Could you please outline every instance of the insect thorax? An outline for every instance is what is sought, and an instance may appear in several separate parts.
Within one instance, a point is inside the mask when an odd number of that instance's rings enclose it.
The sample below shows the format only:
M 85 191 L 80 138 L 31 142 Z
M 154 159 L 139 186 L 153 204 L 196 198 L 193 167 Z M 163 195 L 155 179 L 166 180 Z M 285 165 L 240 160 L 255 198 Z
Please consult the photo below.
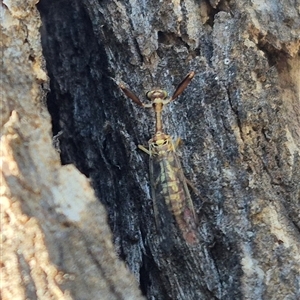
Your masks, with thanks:
M 174 147 L 171 136 L 168 135 L 161 132 L 157 132 L 152 139 L 149 140 L 149 149 L 152 155 L 156 155 L 161 156 L 167 155 L 168 152 L 176 150 L 174 148 Z

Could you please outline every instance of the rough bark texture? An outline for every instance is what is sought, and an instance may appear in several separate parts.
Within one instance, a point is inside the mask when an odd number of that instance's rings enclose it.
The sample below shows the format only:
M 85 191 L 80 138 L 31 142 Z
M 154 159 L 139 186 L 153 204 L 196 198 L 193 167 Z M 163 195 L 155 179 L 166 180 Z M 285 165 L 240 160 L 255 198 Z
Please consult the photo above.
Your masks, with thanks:
M 42 0 L 38 5 L 42 20 L 42 40 L 51 89 L 47 101 L 63 164 L 72 163 L 89 178 L 97 197 L 106 206 L 117 252 L 133 273 L 147 299 L 300 299 L 300 293 L 300 61 L 300 5 L 299 1 L 166 1 L 142 1 Z M 85 177 L 69 165 L 60 167 L 57 155 L 50 145 L 49 118 L 40 102 L 39 83 L 47 81 L 41 70 L 41 58 L 37 31 L 39 22 L 36 14 L 13 14 L 11 5 L 6 4 L 5 12 L 22 30 L 10 29 L 21 36 L 9 41 L 18 51 L 17 60 L 7 65 L 4 80 L 7 102 L 3 120 L 4 170 L 6 189 L 7 231 L 8 259 L 4 259 L 5 274 L 11 274 L 5 262 L 10 260 L 20 278 L 11 279 L 17 285 L 7 287 L 4 291 L 17 291 L 29 299 L 42 279 L 41 286 L 52 295 L 59 292 L 74 299 L 105 299 L 100 292 L 113 292 L 111 298 L 138 299 L 135 285 L 122 264 L 117 261 L 113 252 L 102 206 L 96 202 Z M 169 247 L 161 243 L 161 237 L 156 233 L 149 190 L 148 157 L 136 148 L 136 144 L 146 144 L 154 129 L 153 114 L 131 103 L 119 90 L 117 83 L 124 82 L 142 99 L 145 91 L 157 86 L 171 92 L 189 70 L 195 70 L 196 76 L 181 97 L 165 108 L 163 117 L 167 133 L 183 139 L 182 158 L 185 173 L 202 195 L 193 197 L 199 220 L 198 228 L 199 244 L 191 248 L 184 242 L 175 226 L 169 236 Z M 18 233 L 18 242 L 14 241 L 12 232 Z M 38 259 L 46 259 L 47 269 Z
M 48 80 L 43 65 L 41 42 L 39 30 L 41 24 L 39 14 L 35 6 L 35 1 L 6 1 L 1 8 L 1 41 L 2 45 L 1 84 L 1 165 L 2 169 L 1 186 L 1 296 L 2 300 L 49 299 L 142 299 L 136 280 L 116 256 L 112 242 L 112 236 L 108 226 L 106 212 L 95 196 L 88 179 L 72 165 L 61 166 L 59 155 L 52 145 L 51 119 L 46 107 L 42 102 L 43 94 L 41 84 L 46 85 Z

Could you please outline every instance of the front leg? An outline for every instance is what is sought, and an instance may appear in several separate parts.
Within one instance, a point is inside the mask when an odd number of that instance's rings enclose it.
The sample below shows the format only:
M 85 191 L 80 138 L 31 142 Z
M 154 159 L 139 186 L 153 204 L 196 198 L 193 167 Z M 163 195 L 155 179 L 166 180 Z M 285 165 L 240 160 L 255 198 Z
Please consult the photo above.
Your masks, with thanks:
M 179 146 L 180 145 L 183 143 L 181 138 L 177 138 L 174 144 L 174 147 L 176 151 Z
M 150 157 L 151 155 L 151 154 L 149 150 L 145 147 L 142 145 L 138 145 L 138 148 L 149 155 Z

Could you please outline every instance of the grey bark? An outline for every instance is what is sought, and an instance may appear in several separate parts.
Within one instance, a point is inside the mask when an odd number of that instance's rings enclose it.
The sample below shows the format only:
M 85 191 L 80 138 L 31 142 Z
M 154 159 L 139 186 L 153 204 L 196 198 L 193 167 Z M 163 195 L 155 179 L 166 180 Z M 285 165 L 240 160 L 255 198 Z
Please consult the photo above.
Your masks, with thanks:
M 104 208 L 96 198 L 88 179 L 72 165 L 61 166 L 59 155 L 52 145 L 51 119 L 43 100 L 44 94 L 42 87 L 47 88 L 48 80 L 45 70 L 39 30 L 41 25 L 40 17 L 34 2 L 10 1 L 1 6 L 1 52 L 2 56 L 1 73 L 1 193 L 0 201 L 1 207 L 1 250 L 0 255 L 1 277 L 0 282 L 1 300 L 50 299 L 143 299 L 134 277 L 115 253 L 111 232 L 107 224 L 107 216 Z
M 227 2 L 209 1 L 86 1 L 41 1 L 38 5 L 42 19 L 42 40 L 51 89 L 47 101 L 63 164 L 72 163 L 89 178 L 97 197 L 106 208 L 116 251 L 133 273 L 144 295 L 149 299 L 300 299 L 300 207 L 300 116 L 300 65 L 299 61 L 300 31 L 299 1 L 272 1 L 268 4 L 244 1 Z M 199 244 L 193 247 L 186 244 L 174 225 L 168 237 L 168 247 L 161 243 L 162 237 L 156 233 L 149 189 L 148 157 L 135 147 L 139 144 L 146 144 L 154 130 L 153 114 L 135 105 L 122 94 L 117 84 L 124 81 L 142 100 L 146 91 L 157 86 L 171 92 L 190 69 L 197 74 L 182 96 L 165 108 L 164 123 L 167 133 L 183 139 L 182 162 L 186 176 L 201 193 L 201 197 L 193 196 L 199 222 L 198 226 Z M 110 271 L 110 262 L 103 271 L 106 259 L 98 249 L 110 239 L 103 237 L 101 206 L 93 202 L 75 229 L 67 208 L 45 223 L 40 216 L 38 221 L 51 245 L 61 244 L 49 248 L 51 264 L 70 273 L 75 269 L 75 278 L 83 280 L 82 286 L 70 281 L 62 289 L 69 289 L 73 299 L 96 299 L 98 284 L 88 284 L 87 275 L 95 282 L 102 277 L 113 288 L 123 278 L 126 287 L 126 276 L 100 276 Z M 132 282 L 132 288 L 118 289 L 115 298 L 127 299 L 136 286 Z M 50 223 L 71 224 L 67 230 L 58 226 L 53 236 L 47 234 Z M 51 210 L 58 204 L 45 196 L 42 203 Z M 32 172 L 31 178 L 39 177 L 42 172 L 27 165 L 23 168 Z M 69 196 L 70 179 L 59 190 Z M 27 214 L 39 211 L 38 206 L 28 206 Z M 95 268 L 95 273 L 80 273 L 84 269 L 89 270 Z M 74 241 L 62 237 L 75 235 Z M 74 248 L 74 254 L 63 258 Z M 78 173 L 73 180 L 76 187 Z

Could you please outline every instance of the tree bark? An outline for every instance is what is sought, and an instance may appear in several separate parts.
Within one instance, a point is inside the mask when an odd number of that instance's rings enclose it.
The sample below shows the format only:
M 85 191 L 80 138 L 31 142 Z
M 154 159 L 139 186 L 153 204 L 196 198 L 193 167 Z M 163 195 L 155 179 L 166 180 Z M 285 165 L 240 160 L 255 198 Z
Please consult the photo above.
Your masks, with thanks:
M 272 1 L 266 6 L 259 1 L 100 1 L 41 1 L 38 5 L 42 20 L 41 36 L 50 84 L 47 105 L 52 118 L 52 129 L 63 166 L 50 141 L 50 120 L 42 101 L 41 86 L 48 82 L 44 72 L 38 32 L 39 18 L 33 5 L 22 9 L 6 5 L 4 9 L 7 25 L 3 28 L 5 40 L 4 62 L 4 98 L 2 147 L 5 195 L 3 220 L 4 252 L 2 264 L 5 276 L 3 294 L 8 300 L 13 295 L 22 299 L 61 297 L 76 299 L 141 299 L 137 284 L 147 299 L 300 299 L 300 183 L 300 57 L 300 24 L 299 1 Z M 168 236 L 159 235 L 155 227 L 150 192 L 147 155 L 136 148 L 138 144 L 146 144 L 154 132 L 154 113 L 135 105 L 117 87 L 123 82 L 145 103 L 145 92 L 156 87 L 166 89 L 170 94 L 190 70 L 196 71 L 196 76 L 180 97 L 166 107 L 163 113 L 164 128 L 173 138 L 180 137 L 183 141 L 181 159 L 185 174 L 202 196 L 191 193 L 199 221 L 197 225 L 198 244 L 192 246 L 186 243 L 173 222 Z M 105 206 L 114 242 L 113 248 L 104 210 L 100 202 Z M 135 277 L 136 282 L 116 256 L 124 260 Z
M 2 21 L 1 26 L 2 57 L 1 72 L 1 170 L 1 300 L 38 299 L 143 299 L 133 276 L 116 255 L 112 242 L 112 236 L 107 223 L 107 217 L 104 208 L 96 198 L 88 179 L 72 165 L 61 166 L 59 154 L 53 147 L 50 116 L 43 101 L 44 93 L 40 87 L 47 88 L 48 80 L 44 67 L 39 29 L 41 24 L 40 17 L 34 1 L 13 1 L 4 3 L 1 8 Z

